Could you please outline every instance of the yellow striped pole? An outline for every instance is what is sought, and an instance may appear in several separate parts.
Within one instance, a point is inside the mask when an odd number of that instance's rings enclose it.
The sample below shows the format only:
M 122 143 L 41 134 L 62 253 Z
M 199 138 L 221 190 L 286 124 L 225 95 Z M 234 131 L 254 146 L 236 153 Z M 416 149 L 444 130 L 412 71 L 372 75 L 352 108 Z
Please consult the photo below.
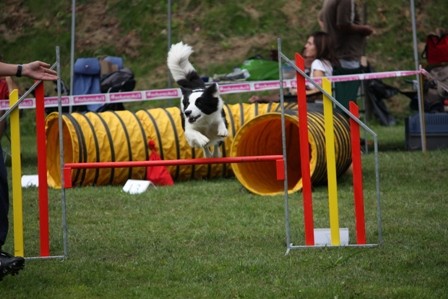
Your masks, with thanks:
M 325 130 L 326 148 L 327 170 L 328 191 L 329 209 L 330 230 L 331 236 L 331 246 L 340 246 L 340 241 L 338 207 L 337 184 L 337 174 L 336 169 L 335 148 L 334 126 L 333 115 L 333 104 L 330 98 L 324 94 L 323 99 Z M 322 87 L 328 94 L 332 94 L 331 82 L 326 78 L 322 78 Z
M 20 136 L 20 128 L 19 109 L 14 109 L 10 115 L 11 150 L 12 182 L 13 212 L 14 236 L 14 256 L 24 256 L 23 220 L 22 190 L 21 185 L 21 159 Z M 11 108 L 18 100 L 18 90 L 16 89 L 11 92 L 9 98 Z

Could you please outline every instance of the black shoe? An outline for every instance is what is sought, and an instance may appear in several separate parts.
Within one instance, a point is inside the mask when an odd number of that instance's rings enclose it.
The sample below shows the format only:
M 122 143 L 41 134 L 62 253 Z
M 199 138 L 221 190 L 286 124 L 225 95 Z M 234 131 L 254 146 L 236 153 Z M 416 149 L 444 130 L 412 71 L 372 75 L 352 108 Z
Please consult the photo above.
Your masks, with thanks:
M 0 280 L 5 276 L 9 274 L 14 275 L 18 274 L 18 272 L 24 268 L 25 261 L 23 257 L 16 257 L 9 254 L 1 250 L 0 255 Z

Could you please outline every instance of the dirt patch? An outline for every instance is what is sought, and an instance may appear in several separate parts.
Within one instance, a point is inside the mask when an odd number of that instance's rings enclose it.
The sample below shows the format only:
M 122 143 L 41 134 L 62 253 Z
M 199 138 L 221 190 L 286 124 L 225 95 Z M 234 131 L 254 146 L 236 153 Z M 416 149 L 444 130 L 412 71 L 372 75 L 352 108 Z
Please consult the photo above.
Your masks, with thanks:
M 213 61 L 214 64 L 220 64 L 230 60 L 241 59 L 252 55 L 260 50 L 265 49 L 267 45 L 272 44 L 272 41 L 277 38 L 271 34 L 262 34 L 248 38 L 246 37 L 231 37 L 226 40 L 225 45 L 217 43 L 210 43 L 209 41 L 201 39 L 201 35 L 195 34 L 185 36 L 184 42 L 193 46 L 195 52 L 192 57 L 195 63 L 200 66 L 204 66 Z M 232 45 L 227 48 L 226 45 Z
M 79 5 L 77 7 L 76 48 L 81 51 L 90 50 L 94 52 L 106 45 L 115 46 L 119 53 L 123 53 L 130 57 L 137 57 L 139 53 L 137 49 L 141 46 L 141 42 L 136 32 L 133 30 L 125 34 L 122 33 L 119 20 L 108 12 L 107 0 L 101 0 Z
M 124 34 L 120 28 L 120 23 L 118 19 L 108 12 L 107 0 L 100 0 L 77 6 L 77 37 L 76 44 L 78 50 L 89 50 L 93 52 L 105 45 L 113 45 L 116 49 L 116 53 L 123 53 L 131 58 L 139 56 L 139 47 L 141 47 L 142 43 L 136 31 L 131 31 Z M 250 37 L 233 37 L 229 38 L 223 43 L 217 43 L 204 40 L 201 32 L 201 28 L 197 28 L 190 34 L 185 36 L 183 41 L 194 46 L 194 60 L 198 66 L 205 65 L 211 61 L 215 64 L 219 64 L 231 60 L 246 57 L 259 49 L 264 49 L 277 39 L 273 34 L 262 34 Z M 257 12 L 248 8 L 248 13 L 255 16 Z
M 35 21 L 35 19 L 24 4 L 23 1 L 11 0 L 1 0 L 4 1 L 1 8 L 2 11 L 0 15 L 0 35 L 5 41 L 12 42 L 22 35 L 22 33 L 27 27 L 31 27 Z
M 124 34 L 120 28 L 120 21 L 108 12 L 107 0 L 101 0 L 82 4 L 77 6 L 77 17 L 76 44 L 77 50 L 82 51 L 88 50 L 94 52 L 105 45 L 111 45 L 116 48 L 116 52 L 125 54 L 131 58 L 139 56 L 139 48 L 142 43 L 136 31 L 131 31 Z M 224 45 L 220 43 L 212 43 L 202 38 L 200 27 L 184 37 L 184 42 L 188 43 L 194 46 L 194 57 L 195 61 L 198 66 L 205 65 L 211 61 L 217 64 L 230 60 L 245 57 L 252 51 L 264 48 L 277 38 L 271 34 L 263 34 L 247 38 L 245 37 L 232 37 L 226 40 Z M 256 12 L 251 11 L 251 14 L 256 14 Z M 226 48 L 226 45 L 231 45 Z

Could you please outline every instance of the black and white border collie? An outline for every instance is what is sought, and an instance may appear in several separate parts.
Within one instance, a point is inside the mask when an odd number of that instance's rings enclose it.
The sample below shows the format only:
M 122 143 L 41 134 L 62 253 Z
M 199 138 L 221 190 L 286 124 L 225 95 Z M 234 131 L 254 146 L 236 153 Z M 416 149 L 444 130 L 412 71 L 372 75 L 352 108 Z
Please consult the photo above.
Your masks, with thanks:
M 227 123 L 223 107 L 224 103 L 219 94 L 219 88 L 215 82 L 207 87 L 196 71 L 192 64 L 188 60 L 193 51 L 190 45 L 180 42 L 172 45 L 168 53 L 167 64 L 173 78 L 181 88 L 182 92 L 181 105 L 180 104 L 181 111 L 182 125 L 185 137 L 188 143 L 191 147 L 203 149 L 205 157 L 220 157 L 219 145 L 223 143 L 224 139 L 228 136 Z M 214 146 L 213 153 L 209 150 L 211 146 Z

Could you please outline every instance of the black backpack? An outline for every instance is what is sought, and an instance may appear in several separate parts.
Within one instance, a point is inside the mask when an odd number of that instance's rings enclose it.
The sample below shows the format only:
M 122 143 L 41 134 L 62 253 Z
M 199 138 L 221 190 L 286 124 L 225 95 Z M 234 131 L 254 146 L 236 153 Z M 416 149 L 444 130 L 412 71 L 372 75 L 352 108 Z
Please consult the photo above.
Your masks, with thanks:
M 123 68 L 119 70 L 106 75 L 101 78 L 100 87 L 102 93 L 121 92 L 130 91 L 134 90 L 136 83 L 133 72 L 128 68 Z

